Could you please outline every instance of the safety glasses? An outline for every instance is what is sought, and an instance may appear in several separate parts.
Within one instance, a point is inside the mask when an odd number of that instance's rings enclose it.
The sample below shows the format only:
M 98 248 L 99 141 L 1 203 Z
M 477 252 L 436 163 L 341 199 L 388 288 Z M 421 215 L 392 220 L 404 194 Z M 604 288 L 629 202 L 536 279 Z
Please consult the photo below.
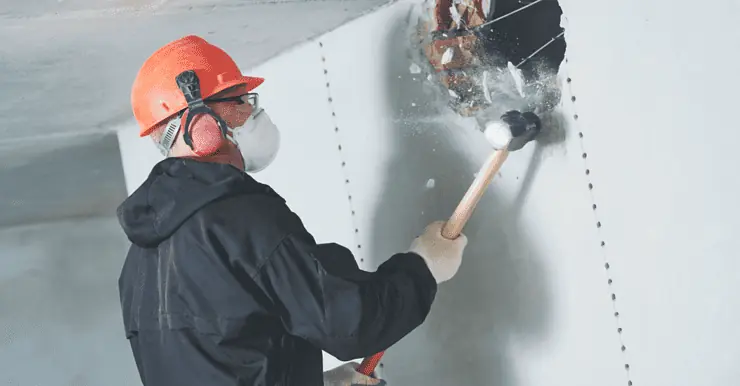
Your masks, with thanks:
M 259 98 L 257 93 L 249 93 L 241 95 L 231 97 L 217 98 L 210 98 L 205 101 L 208 102 L 235 102 L 240 105 L 246 103 L 252 105 L 255 110 L 259 110 Z

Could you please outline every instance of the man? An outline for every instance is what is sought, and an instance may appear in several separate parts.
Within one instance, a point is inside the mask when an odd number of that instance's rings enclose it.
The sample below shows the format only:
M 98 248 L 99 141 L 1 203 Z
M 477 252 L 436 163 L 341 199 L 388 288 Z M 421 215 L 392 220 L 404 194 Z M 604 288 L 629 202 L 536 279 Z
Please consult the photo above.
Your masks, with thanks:
M 337 244 L 318 244 L 277 193 L 247 174 L 265 168 L 275 156 L 279 142 L 278 132 L 252 92 L 264 79 L 244 76 L 226 52 L 196 36 L 186 36 L 162 47 L 145 61 L 134 82 L 131 99 L 141 136 L 150 136 L 166 157 L 154 167 L 146 181 L 118 209 L 119 222 L 132 243 L 119 280 L 119 286 L 125 329 L 144 386 L 257 386 L 381 385 L 385 382 L 357 373 L 355 362 L 322 373 L 322 349 L 343 361 L 369 356 L 391 346 L 423 322 L 429 311 L 439 284 L 453 277 L 460 266 L 466 237 L 448 240 L 441 236 L 442 221 L 430 224 L 422 235 L 412 242 L 409 251 L 394 255 L 372 273 L 359 270 L 351 251 Z

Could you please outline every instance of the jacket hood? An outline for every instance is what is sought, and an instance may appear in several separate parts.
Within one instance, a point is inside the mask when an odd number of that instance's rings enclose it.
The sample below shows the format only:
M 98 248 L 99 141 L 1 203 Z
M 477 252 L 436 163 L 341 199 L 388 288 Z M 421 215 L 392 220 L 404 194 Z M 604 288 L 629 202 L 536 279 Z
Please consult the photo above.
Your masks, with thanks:
M 231 196 L 258 193 L 276 195 L 269 186 L 259 183 L 247 174 L 230 165 L 198 161 L 193 159 L 177 158 L 168 158 L 155 165 L 145 182 L 116 209 L 119 222 L 128 238 L 131 242 L 142 247 L 154 247 L 169 237 L 193 214 L 208 203 Z

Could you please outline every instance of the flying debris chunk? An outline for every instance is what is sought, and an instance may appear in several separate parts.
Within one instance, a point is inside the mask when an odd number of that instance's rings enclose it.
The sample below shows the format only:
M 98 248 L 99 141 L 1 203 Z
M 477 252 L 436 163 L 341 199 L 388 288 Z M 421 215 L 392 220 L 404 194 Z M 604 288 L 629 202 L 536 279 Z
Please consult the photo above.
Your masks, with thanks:
M 526 97 L 525 96 L 523 88 L 524 84 L 524 80 L 523 78 L 522 71 L 513 65 L 514 64 L 508 61 L 507 67 L 515 83 L 517 91 L 522 98 Z
M 448 47 L 443 54 L 441 58 L 440 63 L 443 65 L 449 64 L 452 60 L 454 56 L 454 50 L 452 47 Z
M 461 22 L 462 18 L 459 12 L 458 11 L 456 6 L 451 6 L 450 9 L 451 16 L 455 23 L 458 29 L 461 27 Z

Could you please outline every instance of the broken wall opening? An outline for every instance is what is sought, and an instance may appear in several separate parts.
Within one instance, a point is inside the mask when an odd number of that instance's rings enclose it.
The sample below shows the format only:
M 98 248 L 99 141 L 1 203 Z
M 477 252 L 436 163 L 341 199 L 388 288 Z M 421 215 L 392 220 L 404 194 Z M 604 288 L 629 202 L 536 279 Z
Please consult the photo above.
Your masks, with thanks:
M 562 10 L 557 0 L 491 0 L 487 12 L 486 23 L 480 32 L 491 65 L 505 65 L 507 61 L 512 63 L 521 70 L 526 80 L 534 80 L 548 74 L 557 73 L 565 55 L 566 43 L 564 37 L 564 29 L 560 26 Z
M 562 95 L 558 78 L 559 69 L 565 58 L 566 42 L 564 36 L 564 29 L 561 25 L 562 9 L 557 0 L 490 0 L 490 7 L 487 8 L 486 23 L 480 26 L 479 36 L 484 54 L 482 58 L 488 68 L 506 68 L 515 76 L 514 85 L 520 96 L 526 100 L 525 109 L 547 114 L 557 107 Z M 496 100 L 493 95 L 490 100 Z
M 497 106 L 543 112 L 552 110 L 559 102 L 561 94 L 557 80 L 558 71 L 565 55 L 564 29 L 560 26 L 562 9 L 556 0 L 425 0 L 416 30 L 418 47 L 423 54 L 431 80 L 441 85 L 443 94 L 450 94 L 449 106 L 462 116 L 474 116 Z

